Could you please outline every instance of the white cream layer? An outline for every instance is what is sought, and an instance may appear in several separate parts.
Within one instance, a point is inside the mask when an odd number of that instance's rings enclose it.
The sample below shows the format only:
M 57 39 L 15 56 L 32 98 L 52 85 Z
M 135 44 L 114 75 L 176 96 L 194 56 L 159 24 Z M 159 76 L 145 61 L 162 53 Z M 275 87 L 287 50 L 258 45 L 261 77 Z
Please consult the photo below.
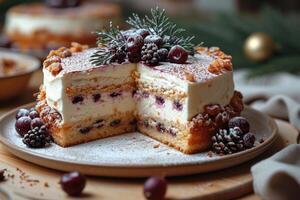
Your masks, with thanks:
M 54 76 L 47 70 L 43 68 L 44 78 L 44 86 L 46 93 L 46 99 L 49 106 L 54 108 L 61 114 L 63 121 L 62 123 L 67 123 L 77 121 L 88 117 L 95 116 L 99 117 L 112 114 L 119 111 L 120 112 L 135 111 L 135 104 L 132 98 L 132 94 L 130 91 L 126 92 L 123 91 L 121 97 L 112 98 L 107 94 L 103 93 L 99 103 L 94 103 L 90 95 L 87 99 L 85 96 L 82 104 L 73 104 L 70 97 L 66 94 L 66 90 L 69 86 L 74 87 L 88 86 L 93 87 L 100 86 L 98 87 L 108 86 L 114 84 L 116 85 L 125 83 L 129 80 L 132 80 L 131 75 L 132 71 L 136 66 L 132 64 L 126 64 L 128 65 L 119 66 L 119 68 L 112 67 L 98 68 L 90 71 L 86 71 L 67 74 L 63 76 L 60 75 Z M 91 81 L 96 78 L 99 81 Z
M 140 74 L 140 79 L 138 80 L 144 83 L 144 84 L 154 88 L 162 88 L 170 90 L 175 90 L 183 92 L 188 96 L 184 99 L 183 110 L 180 112 L 175 111 L 172 107 L 172 103 L 165 99 L 165 107 L 159 107 L 155 105 L 155 100 L 153 97 L 148 99 L 141 100 L 138 104 L 138 113 L 142 115 L 152 115 L 156 118 L 158 116 L 167 120 L 176 120 L 183 124 L 192 119 L 195 115 L 204 111 L 204 106 L 210 104 L 216 104 L 225 105 L 229 104 L 234 92 L 233 74 L 231 71 L 218 76 L 213 79 L 198 83 L 180 79 L 175 76 L 166 73 L 162 73 L 157 70 L 154 70 L 139 63 L 138 70 Z
M 8 13 L 6 16 L 5 28 L 5 32 L 9 34 L 9 33 L 13 33 L 17 31 L 19 33 L 27 35 L 30 35 L 35 32 L 45 30 L 51 33 L 61 35 L 79 35 L 83 33 L 89 34 L 96 29 L 103 28 L 107 23 L 105 19 L 93 18 L 92 17 L 86 18 L 78 18 L 62 17 L 58 19 L 57 17 L 44 15 L 36 16 L 27 14 L 15 13 Z

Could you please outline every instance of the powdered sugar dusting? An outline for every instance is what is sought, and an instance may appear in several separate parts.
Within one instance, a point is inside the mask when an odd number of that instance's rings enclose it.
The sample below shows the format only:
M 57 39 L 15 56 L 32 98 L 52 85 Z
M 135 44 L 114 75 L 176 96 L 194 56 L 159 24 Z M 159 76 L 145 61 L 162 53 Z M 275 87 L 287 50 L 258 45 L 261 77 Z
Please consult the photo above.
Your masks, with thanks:
M 212 79 L 213 78 L 217 76 L 218 75 L 209 72 L 208 69 L 209 65 L 216 59 L 214 57 L 203 54 L 198 54 L 198 53 L 193 56 L 189 56 L 189 57 L 186 64 L 181 64 L 169 63 L 165 62 L 158 66 L 153 67 L 154 70 L 158 70 L 164 73 L 172 74 L 172 75 L 176 76 L 181 79 L 186 80 L 188 80 L 188 76 L 192 76 L 194 82 L 201 82 Z
M 214 56 L 210 56 L 205 54 L 200 54 L 198 53 L 193 56 L 189 56 L 186 64 L 179 64 L 166 62 L 162 62 L 159 66 L 151 67 L 154 70 L 158 70 L 164 73 L 170 74 L 184 80 L 188 80 L 194 82 L 203 82 L 212 79 L 218 75 L 209 72 L 208 69 L 209 65 L 216 59 Z M 88 71 L 95 69 L 104 68 L 111 66 L 118 66 L 123 67 L 119 64 L 117 64 L 94 66 L 90 61 L 92 54 L 98 50 L 96 48 L 92 48 L 78 53 L 73 53 L 72 57 L 62 58 L 61 63 L 63 69 L 61 73 L 62 75 L 70 73 Z M 226 71 L 221 72 L 226 74 Z M 192 78 L 192 80 L 189 79 Z

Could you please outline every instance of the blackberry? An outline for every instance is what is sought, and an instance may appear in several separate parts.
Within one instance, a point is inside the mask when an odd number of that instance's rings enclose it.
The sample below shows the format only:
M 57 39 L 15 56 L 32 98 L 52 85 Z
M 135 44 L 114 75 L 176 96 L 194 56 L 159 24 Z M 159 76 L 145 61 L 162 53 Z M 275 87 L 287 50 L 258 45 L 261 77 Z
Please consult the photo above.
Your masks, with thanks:
M 154 66 L 158 64 L 160 60 L 159 57 L 160 59 L 158 52 L 158 48 L 156 44 L 154 43 L 148 43 L 143 45 L 141 53 L 141 60 L 146 64 L 152 66 Z
M 220 129 L 212 138 L 212 144 L 213 142 L 212 148 L 213 152 L 217 153 L 218 154 L 230 154 L 244 150 L 246 148 L 245 145 L 243 138 L 243 132 L 237 127 L 228 130 L 224 129 Z
M 22 140 L 24 144 L 31 148 L 40 148 L 44 147 L 52 141 L 51 137 L 48 133 L 45 126 L 40 126 L 42 127 L 36 127 L 28 131 L 24 136 L 23 140 Z

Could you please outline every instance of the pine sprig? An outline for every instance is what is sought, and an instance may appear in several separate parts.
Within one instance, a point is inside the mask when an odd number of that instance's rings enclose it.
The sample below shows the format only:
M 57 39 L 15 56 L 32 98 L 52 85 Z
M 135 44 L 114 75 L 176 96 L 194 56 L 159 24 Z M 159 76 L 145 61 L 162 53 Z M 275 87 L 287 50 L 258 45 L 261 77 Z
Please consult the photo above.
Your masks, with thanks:
M 166 15 L 165 9 L 161 10 L 157 7 L 155 9 L 151 9 L 151 14 L 150 16 L 146 15 L 143 19 L 136 14 L 133 14 L 133 16 L 129 18 L 126 22 L 132 26 L 137 29 L 144 29 L 148 30 L 151 34 L 156 35 L 158 35 L 163 38 L 167 38 L 168 36 L 168 41 L 164 46 L 164 47 L 169 49 L 173 46 L 175 45 L 179 45 L 186 49 L 190 55 L 194 53 L 194 46 L 193 42 L 194 36 L 189 36 L 185 37 L 181 35 L 185 30 L 186 29 L 178 28 L 176 24 L 170 21 L 170 20 Z
M 97 37 L 98 35 L 97 44 L 102 47 L 100 48 L 92 55 L 90 60 L 92 64 L 96 65 L 100 65 L 109 64 L 114 56 L 114 51 L 109 50 L 107 45 L 111 47 L 122 47 L 126 45 L 126 41 L 124 37 L 118 27 L 113 27 L 112 23 L 110 23 L 109 29 L 102 31 L 97 31 L 96 33 Z
M 108 48 L 104 47 L 106 48 L 99 48 L 91 57 L 90 62 L 94 65 L 98 66 L 99 65 L 109 64 L 114 55 L 108 50 Z
M 110 22 L 110 24 L 109 29 L 102 31 L 97 31 L 96 34 L 98 36 L 97 43 L 99 45 L 105 45 L 109 43 L 112 43 L 118 46 L 122 46 L 126 44 L 126 41 L 124 37 L 119 29 L 119 27 L 113 27 L 112 22 Z

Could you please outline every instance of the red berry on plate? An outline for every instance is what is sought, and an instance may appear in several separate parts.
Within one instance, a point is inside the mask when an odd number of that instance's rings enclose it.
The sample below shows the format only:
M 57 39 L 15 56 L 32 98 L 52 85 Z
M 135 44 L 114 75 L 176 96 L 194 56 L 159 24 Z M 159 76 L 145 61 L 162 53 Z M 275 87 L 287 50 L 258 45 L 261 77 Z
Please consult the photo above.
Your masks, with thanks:
M 20 117 L 27 116 L 29 115 L 29 111 L 26 109 L 23 108 L 19 109 L 16 115 L 16 119 L 19 119 Z
M 35 118 L 31 120 L 31 128 L 34 129 L 36 127 L 40 128 L 40 127 L 44 125 L 43 121 L 39 118 Z
M 31 118 L 27 116 L 23 116 L 16 120 L 15 127 L 16 130 L 19 135 L 23 137 L 31 128 Z
M 67 173 L 62 176 L 60 180 L 60 183 L 62 188 L 68 195 L 73 196 L 80 196 L 82 192 L 85 187 L 86 183 L 86 177 L 80 173 L 75 171 L 73 172 Z
M 186 62 L 188 58 L 188 54 L 186 50 L 182 47 L 178 45 L 173 46 L 170 50 L 168 55 L 168 59 L 173 63 L 182 64 Z
M 248 120 L 246 118 L 238 116 L 239 117 L 235 117 L 229 120 L 228 125 L 229 128 L 239 127 L 242 131 L 245 134 L 249 132 L 250 128 L 250 126 Z
M 39 117 L 39 113 L 35 110 L 31 110 L 33 111 L 30 111 L 29 116 L 31 119 L 38 118 Z
M 164 199 L 167 189 L 167 183 L 165 179 L 164 178 L 156 177 L 151 177 L 147 179 L 144 185 L 144 195 L 146 199 L 151 200 L 159 200 Z

